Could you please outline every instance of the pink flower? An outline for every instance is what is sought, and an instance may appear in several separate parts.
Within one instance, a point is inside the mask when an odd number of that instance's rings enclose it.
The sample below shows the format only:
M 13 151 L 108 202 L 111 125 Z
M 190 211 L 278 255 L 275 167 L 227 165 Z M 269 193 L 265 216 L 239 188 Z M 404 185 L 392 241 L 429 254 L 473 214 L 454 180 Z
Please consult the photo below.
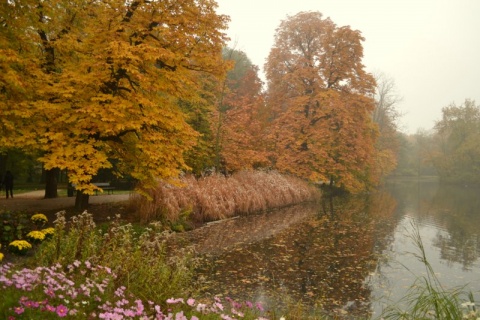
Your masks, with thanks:
M 115 302 L 115 305 L 118 307 L 124 306 L 124 305 L 128 304 L 128 299 L 127 301 L 124 297 L 122 300 L 119 300 Z
M 175 320 L 188 320 L 188 318 L 184 315 L 183 311 L 181 311 L 175 315 Z
M 123 313 L 125 316 L 133 318 L 134 316 L 135 318 L 135 312 L 133 310 L 127 309 L 128 310 L 124 310 Z
M 104 287 L 100 284 L 96 284 L 96 286 L 99 291 L 99 292 L 103 294 L 105 290 L 104 291 Z M 117 295 L 118 288 L 117 291 L 114 293 Z M 123 297 L 123 293 L 122 291 L 122 295 Z
M 45 306 L 45 310 L 47 311 L 54 312 L 56 311 L 56 308 L 55 307 L 48 304 Z
M 51 297 L 55 297 L 55 293 L 52 288 L 48 287 L 50 288 L 47 288 L 44 290 L 45 294 L 46 294 Z
M 240 309 L 242 308 L 242 304 L 238 302 L 234 301 L 231 302 L 233 303 L 231 303 L 233 307 L 233 308 Z
M 261 311 L 264 311 L 264 309 L 262 305 L 258 302 L 256 304 L 257 309 Z
M 199 303 L 196 308 L 196 310 L 200 312 L 204 312 L 206 309 L 206 305 L 202 303 Z
M 223 311 L 224 307 L 221 303 L 217 302 L 215 302 L 215 306 L 219 308 L 219 309 Z
M 26 306 L 28 308 L 32 308 L 36 307 L 34 305 L 34 301 L 29 300 L 29 301 L 24 302 L 24 306 Z
M 20 307 L 14 307 L 14 312 L 17 314 L 22 314 L 24 312 L 24 308 Z
M 68 313 L 68 309 L 67 307 L 63 305 L 60 305 L 56 307 L 56 312 L 59 317 L 65 317 Z
M 143 311 L 144 311 L 144 307 L 142 301 L 138 299 L 139 300 L 135 300 L 135 301 L 137 305 L 137 309 L 136 307 L 137 311 L 136 314 L 138 315 L 142 315 Z
M 191 298 L 190 298 L 187 300 L 187 304 L 190 306 L 194 306 L 195 303 L 195 299 Z
M 116 289 L 118 290 L 115 291 L 115 295 L 119 297 L 123 297 L 124 296 L 124 292 L 126 289 L 126 287 L 124 286 L 122 286 Z M 98 285 L 97 286 L 98 288 Z
M 171 298 L 169 299 L 167 299 L 166 302 L 170 304 L 182 303 L 185 301 L 181 298 L 176 298 L 178 299 Z

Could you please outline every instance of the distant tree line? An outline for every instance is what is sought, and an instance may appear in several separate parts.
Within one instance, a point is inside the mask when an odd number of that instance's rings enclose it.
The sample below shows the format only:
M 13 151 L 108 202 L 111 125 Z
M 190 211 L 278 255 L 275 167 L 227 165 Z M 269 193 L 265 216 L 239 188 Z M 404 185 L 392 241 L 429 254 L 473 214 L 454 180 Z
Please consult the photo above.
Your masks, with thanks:
M 400 141 L 399 164 L 394 173 L 398 175 L 438 175 L 442 182 L 459 183 L 468 185 L 475 184 L 480 184 L 480 106 L 470 99 L 466 99 L 461 105 L 453 103 L 442 109 L 442 118 L 436 122 L 435 127 L 429 131 L 420 131 L 413 135 L 400 135 Z

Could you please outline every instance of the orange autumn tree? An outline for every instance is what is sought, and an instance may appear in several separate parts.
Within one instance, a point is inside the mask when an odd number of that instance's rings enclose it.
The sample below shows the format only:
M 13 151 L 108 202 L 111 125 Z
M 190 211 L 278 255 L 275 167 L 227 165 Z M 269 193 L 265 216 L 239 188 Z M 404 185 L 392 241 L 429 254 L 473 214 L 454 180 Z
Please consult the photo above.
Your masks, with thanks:
M 6 145 L 42 151 L 44 155 L 39 159 L 47 169 L 59 168 L 68 170 L 70 182 L 77 186 L 77 203 L 88 203 L 88 196 L 97 188 L 90 183 L 100 168 L 111 168 L 111 159 L 117 159 L 119 174 L 126 173 L 143 182 L 144 187 L 152 186 L 156 179 L 173 177 L 186 168 L 183 154 L 194 145 L 197 134 L 187 123 L 178 101 L 197 103 L 202 101 L 202 74 L 208 73 L 219 78 L 224 75 L 225 69 L 221 54 L 226 38 L 222 30 L 226 29 L 227 17 L 215 14 L 216 2 L 209 0 L 150 1 L 143 0 L 119 1 L 54 0 L 50 1 L 14 0 L 1 3 L 0 58 L 0 82 L 1 142 Z
M 284 20 L 276 31 L 275 40 L 265 66 L 268 85 L 268 104 L 271 108 L 272 124 L 271 135 L 276 156 L 275 163 L 278 169 L 304 177 L 315 182 L 324 182 L 338 186 L 354 192 L 367 188 L 371 182 L 370 177 L 373 162 L 376 128 L 371 119 L 371 114 L 375 106 L 372 98 L 375 91 L 375 82 L 373 77 L 365 71 L 362 63 L 363 51 L 361 33 L 348 27 L 339 27 L 319 12 L 301 12 Z
M 264 95 L 262 89 L 263 84 L 258 75 L 258 67 L 253 64 L 244 52 L 232 49 L 228 49 L 226 55 L 235 62 L 234 68 L 228 72 L 226 86 L 222 103 L 222 110 L 223 114 L 221 128 L 221 149 L 220 153 L 225 171 L 230 172 L 262 166 L 266 166 L 268 162 L 266 151 L 262 138 L 264 131 L 266 120 L 264 109 Z

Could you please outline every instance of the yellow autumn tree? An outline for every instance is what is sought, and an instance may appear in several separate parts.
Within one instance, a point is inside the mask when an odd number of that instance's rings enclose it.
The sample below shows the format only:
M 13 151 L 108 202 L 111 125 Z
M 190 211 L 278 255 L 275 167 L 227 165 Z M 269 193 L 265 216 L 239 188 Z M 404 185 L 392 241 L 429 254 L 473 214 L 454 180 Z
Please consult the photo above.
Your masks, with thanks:
M 275 156 L 275 164 L 277 168 L 309 179 L 316 182 L 321 181 L 339 186 L 353 192 L 365 189 L 370 183 L 370 172 L 372 168 L 376 131 L 376 127 L 372 121 L 371 114 L 374 109 L 373 95 L 375 90 L 374 77 L 366 72 L 362 63 L 363 51 L 361 33 L 348 27 L 339 27 L 319 12 L 301 12 L 282 21 L 276 32 L 274 44 L 269 54 L 265 68 L 268 85 L 268 102 L 273 120 L 271 134 Z
M 127 173 L 144 183 L 146 187 L 151 186 L 155 179 L 176 176 L 185 166 L 183 154 L 193 146 L 197 134 L 187 123 L 179 105 L 179 101 L 198 103 L 202 101 L 202 73 L 222 78 L 225 69 L 221 54 L 226 38 L 222 30 L 226 29 L 228 17 L 216 14 L 216 2 L 209 0 L 149 1 L 143 0 L 123 1 L 119 0 L 99 1 L 69 0 L 35 1 L 31 0 L 3 1 L 0 8 L 0 82 L 1 142 L 5 145 L 43 151 L 43 156 L 39 159 L 47 169 L 58 168 L 68 170 L 70 182 L 76 185 L 79 194 L 90 194 L 97 188 L 90 182 L 99 169 L 111 167 L 111 159 L 117 159 L 119 172 Z

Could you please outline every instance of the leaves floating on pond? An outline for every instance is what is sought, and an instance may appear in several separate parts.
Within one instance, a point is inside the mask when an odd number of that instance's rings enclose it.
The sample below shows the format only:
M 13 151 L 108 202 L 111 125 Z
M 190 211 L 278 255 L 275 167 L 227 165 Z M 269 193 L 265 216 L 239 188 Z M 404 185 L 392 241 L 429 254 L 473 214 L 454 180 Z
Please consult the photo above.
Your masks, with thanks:
M 205 289 L 205 293 L 220 294 L 240 299 L 250 299 L 257 297 L 269 300 L 264 303 L 275 304 L 286 297 L 309 306 L 321 306 L 328 312 L 337 313 L 348 309 L 348 313 L 366 317 L 370 315 L 370 289 L 366 281 L 370 274 L 375 271 L 377 253 L 384 247 L 380 245 L 386 234 L 394 226 L 383 218 L 393 212 L 395 204 L 376 206 L 377 213 L 371 210 L 367 214 L 362 202 L 354 198 L 337 209 L 335 215 L 318 214 L 318 206 L 309 205 L 296 207 L 268 214 L 237 219 L 224 224 L 215 233 L 212 228 L 207 231 L 208 237 L 192 239 L 200 252 L 206 252 L 202 245 L 211 249 L 211 238 L 222 239 L 204 260 L 203 267 L 199 272 L 208 279 L 209 286 Z

